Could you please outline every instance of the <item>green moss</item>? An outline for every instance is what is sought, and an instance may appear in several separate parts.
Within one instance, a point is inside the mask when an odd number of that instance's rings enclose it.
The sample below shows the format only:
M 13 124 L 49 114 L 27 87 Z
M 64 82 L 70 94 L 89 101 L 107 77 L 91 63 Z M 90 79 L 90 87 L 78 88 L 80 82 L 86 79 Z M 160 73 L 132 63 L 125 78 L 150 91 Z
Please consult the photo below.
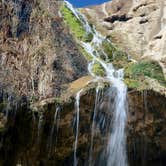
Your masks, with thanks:
M 140 82 L 138 80 L 130 79 L 125 79 L 124 81 L 127 86 L 127 87 L 132 88 L 138 88 L 140 86 Z
M 117 68 L 122 68 L 126 66 L 129 62 L 127 54 L 125 52 L 118 50 L 114 52 L 113 57 L 113 65 Z
M 106 40 L 102 42 L 102 46 L 105 53 L 107 54 L 110 61 L 113 61 L 113 54 L 116 50 L 116 48 L 110 43 Z
M 132 63 L 125 68 L 125 78 L 127 78 L 137 80 L 143 80 L 146 78 L 144 77 L 149 77 L 155 79 L 161 84 L 165 86 L 166 86 L 166 80 L 165 80 L 163 72 L 161 66 L 157 63 L 159 62 L 153 61 L 141 61 L 137 63 Z
M 105 75 L 105 71 L 103 67 L 97 62 L 95 62 L 93 66 L 92 71 L 95 75 L 100 76 L 104 76 Z
M 92 59 L 92 56 L 88 53 L 87 52 L 82 46 L 79 46 L 79 49 L 82 54 L 83 54 L 87 61 L 92 61 L 93 57 Z
M 104 51 L 108 56 L 110 62 L 112 62 L 115 68 L 122 68 L 126 66 L 129 62 L 127 54 L 116 47 L 112 44 L 106 40 L 102 43 L 102 46 L 104 50 Z
M 93 34 L 89 33 L 86 32 L 82 24 L 74 15 L 65 5 L 63 5 L 60 10 L 63 16 L 65 22 L 68 26 L 69 27 L 72 34 L 78 39 L 86 42 L 90 42 L 93 38 Z

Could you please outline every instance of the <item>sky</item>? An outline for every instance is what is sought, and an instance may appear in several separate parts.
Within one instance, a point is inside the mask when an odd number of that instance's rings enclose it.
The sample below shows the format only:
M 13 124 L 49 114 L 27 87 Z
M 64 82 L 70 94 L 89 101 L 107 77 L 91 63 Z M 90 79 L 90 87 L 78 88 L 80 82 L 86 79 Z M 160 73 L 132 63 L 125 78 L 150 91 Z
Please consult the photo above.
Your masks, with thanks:
M 109 0 L 67 0 L 72 4 L 74 5 L 72 6 L 79 7 L 84 7 L 92 5 L 100 4 L 107 1 L 111 1 Z

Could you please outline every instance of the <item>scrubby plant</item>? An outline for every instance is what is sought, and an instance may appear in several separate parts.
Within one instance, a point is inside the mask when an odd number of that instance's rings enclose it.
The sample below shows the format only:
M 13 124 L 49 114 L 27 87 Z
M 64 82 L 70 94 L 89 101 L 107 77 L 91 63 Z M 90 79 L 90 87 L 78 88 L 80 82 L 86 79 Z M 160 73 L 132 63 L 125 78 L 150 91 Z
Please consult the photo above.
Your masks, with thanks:
M 95 75 L 100 76 L 104 76 L 105 75 L 105 71 L 103 67 L 102 67 L 100 63 L 96 62 L 95 62 L 93 66 L 92 71 Z
M 104 51 L 108 56 L 110 62 L 112 62 L 115 68 L 122 68 L 126 66 L 129 62 L 127 54 L 119 49 L 120 48 L 115 47 L 112 43 L 108 42 L 108 40 L 104 40 L 106 41 L 103 41 L 102 46 L 104 50 Z
M 128 65 L 125 69 L 125 78 L 131 79 L 134 80 L 140 80 L 142 77 L 142 79 L 146 77 L 148 77 L 152 78 L 156 80 L 161 84 L 165 86 L 166 86 L 166 80 L 165 80 L 163 72 L 161 66 L 157 63 L 159 62 L 153 61 L 141 61 L 137 63 L 132 63 Z
M 92 40 L 93 36 L 93 34 L 91 33 L 87 33 L 84 28 L 80 20 L 77 19 L 72 12 L 73 11 L 69 11 L 71 10 L 69 9 L 64 5 L 63 4 L 60 10 L 63 16 L 65 22 L 68 26 L 72 34 L 78 39 L 86 42 L 90 42 Z
M 109 60 L 112 61 L 113 59 L 113 54 L 116 50 L 116 49 L 111 43 L 106 40 L 102 42 L 102 46 L 104 51 L 108 56 Z

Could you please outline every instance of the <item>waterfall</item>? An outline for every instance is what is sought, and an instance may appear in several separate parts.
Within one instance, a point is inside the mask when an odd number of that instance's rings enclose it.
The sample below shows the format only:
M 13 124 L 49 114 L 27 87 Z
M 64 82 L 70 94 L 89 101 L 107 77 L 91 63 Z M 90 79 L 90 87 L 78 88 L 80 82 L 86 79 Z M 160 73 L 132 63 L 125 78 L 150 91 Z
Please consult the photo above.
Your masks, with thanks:
M 126 145 L 126 136 L 125 129 L 127 117 L 127 98 L 126 100 L 127 92 L 127 88 L 123 81 L 123 69 L 115 70 L 115 69 L 112 64 L 107 61 L 108 57 L 106 53 L 104 51 L 102 45 L 103 41 L 106 41 L 111 44 L 111 41 L 107 39 L 98 32 L 96 31 L 95 27 L 91 27 L 88 22 L 85 16 L 76 9 L 74 9 L 72 5 L 69 2 L 65 1 L 66 7 L 72 11 L 74 16 L 81 22 L 83 27 L 84 27 L 86 32 L 89 33 L 89 32 L 93 34 L 93 38 L 91 42 L 86 42 L 80 41 L 81 46 L 83 47 L 88 54 L 92 57 L 92 61 L 90 63 L 89 61 L 88 69 L 89 73 L 98 81 L 101 79 L 103 79 L 110 83 L 110 87 L 114 89 L 115 93 L 114 100 L 115 98 L 114 109 L 109 111 L 113 111 L 112 124 L 112 129 L 110 129 L 109 139 L 106 151 L 107 153 L 107 166 L 127 166 Z M 78 165 L 77 164 L 76 154 L 78 134 L 79 120 L 79 108 L 80 94 L 82 90 L 77 93 L 76 98 L 77 121 L 76 128 L 76 136 L 74 150 L 74 166 Z M 99 63 L 104 69 L 105 71 L 105 75 L 107 76 L 100 78 L 102 77 L 97 76 L 94 74 L 92 69 L 95 62 Z M 92 133 L 91 140 L 90 155 L 89 160 L 91 166 L 91 159 L 92 161 L 91 155 L 93 146 L 94 124 L 92 124 Z M 103 53 L 106 58 L 105 62 L 101 57 L 101 52 Z M 97 88 L 96 93 L 96 101 L 97 103 L 98 90 Z M 94 110 L 94 114 L 96 113 L 96 109 L 95 107 Z M 92 118 L 95 118 L 95 114 L 94 117 Z M 91 123 L 94 123 L 94 119 L 93 122 Z M 96 107 L 96 103 L 95 106 Z
M 44 118 L 43 120 L 44 116 L 42 111 L 40 115 L 39 114 L 38 127 L 38 131 L 37 138 L 38 136 L 37 141 L 39 144 L 40 142 L 41 135 L 42 131 L 43 123 Z
M 74 149 L 74 166 L 78 165 L 77 164 L 77 158 L 76 154 L 77 150 L 78 136 L 78 134 L 79 130 L 78 132 L 79 128 L 79 115 L 80 107 L 79 109 L 80 105 L 80 95 L 83 91 L 83 89 L 81 89 L 76 95 L 75 110 L 76 108 L 76 132 L 75 136 Z
M 96 89 L 95 105 L 94 108 L 93 117 L 92 121 L 91 134 L 90 150 L 89 153 L 89 165 L 92 165 L 92 157 L 93 153 L 92 155 L 93 151 L 93 143 L 94 145 L 93 141 L 95 132 L 95 123 L 97 110 L 97 106 L 99 102 L 100 96 L 100 86 L 98 85 Z
M 58 121 L 59 123 L 58 117 L 59 111 L 60 113 L 60 109 L 58 106 L 55 111 L 54 116 L 53 122 L 50 134 L 48 141 L 48 148 L 50 153 L 52 148 L 53 142 L 53 138 L 55 134 L 54 134 L 56 131 L 56 139 L 55 144 L 57 141 L 57 137 L 59 125 L 58 127 L 59 124 Z M 50 155 L 50 154 L 51 153 L 47 154 Z
M 113 116 L 113 123 L 112 130 L 109 141 L 107 149 L 108 153 L 108 161 L 107 165 L 110 166 L 127 166 L 126 147 L 126 137 L 125 132 L 126 118 L 127 120 L 126 113 L 126 97 L 127 89 L 123 82 L 119 82 L 118 84 L 114 84 L 113 87 L 115 90 L 115 106 Z

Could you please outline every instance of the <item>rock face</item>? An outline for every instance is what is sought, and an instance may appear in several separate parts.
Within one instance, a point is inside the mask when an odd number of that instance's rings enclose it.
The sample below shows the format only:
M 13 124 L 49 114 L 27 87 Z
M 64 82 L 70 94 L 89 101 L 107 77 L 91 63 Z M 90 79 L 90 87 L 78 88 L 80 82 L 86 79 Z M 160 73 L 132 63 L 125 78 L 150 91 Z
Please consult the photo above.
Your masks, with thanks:
M 43 165 L 50 165 L 68 166 L 73 165 L 73 155 L 74 151 L 73 146 L 75 139 L 75 108 L 74 104 L 75 102 L 74 98 L 71 98 L 70 102 L 60 104 L 47 100 L 44 105 L 38 104 L 38 112 L 31 112 L 25 102 L 22 101 L 22 105 L 17 110 L 17 112 L 14 117 L 12 113 L 8 116 L 8 121 L 6 130 L 1 135 L 0 162 L 1 165 L 10 165 L 10 166 L 18 164 L 25 165 L 32 165 L 36 166 Z M 129 106 L 128 117 L 127 133 L 128 142 L 127 147 L 130 166 L 141 165 L 139 166 L 150 165 L 159 165 L 164 166 L 166 154 L 165 139 L 165 127 L 166 123 L 165 108 L 166 108 L 165 97 L 152 91 L 145 91 L 141 93 L 137 91 L 128 91 Z M 93 117 L 95 102 L 95 89 L 90 89 L 81 95 L 80 106 L 80 116 L 78 140 L 77 154 L 78 160 L 78 165 L 88 165 L 90 153 Z M 94 122 L 95 126 L 94 143 L 93 150 L 91 154 L 95 165 L 105 165 L 103 159 L 104 149 L 106 149 L 108 136 L 109 135 L 112 115 L 110 107 L 111 108 L 112 99 L 107 97 L 109 89 L 105 88 L 101 94 L 100 92 L 100 99 L 98 104 L 96 117 Z M 58 108 L 57 115 L 55 113 Z
M 86 14 L 90 21 L 95 24 L 100 31 L 109 36 L 111 36 L 112 41 L 114 42 L 130 55 L 136 59 L 148 58 L 159 61 L 163 68 L 166 73 L 166 63 L 165 65 L 166 57 L 166 1 L 164 0 L 122 0 L 113 0 L 102 5 L 90 8 L 82 9 L 82 12 Z
M 90 158 L 94 161 L 93 165 L 97 166 L 106 165 L 106 158 L 105 154 L 107 147 L 108 136 L 110 132 L 112 123 L 112 114 L 115 102 L 114 96 L 109 96 L 110 88 L 106 83 L 101 91 L 98 103 L 95 102 L 96 96 L 96 84 L 92 83 L 94 85 L 87 88 L 87 82 L 91 82 L 93 78 L 89 76 L 81 77 L 87 74 L 87 63 L 80 51 L 79 46 L 64 23 L 59 11 L 61 5 L 61 1 L 37 0 L 5 0 L 0 2 L 0 165 L 5 166 L 25 165 L 26 166 L 50 166 L 54 165 L 59 166 L 72 166 L 73 162 L 74 144 L 76 132 L 76 121 L 75 94 L 83 87 L 85 92 L 81 93 L 80 104 L 80 114 L 77 151 L 78 165 L 89 165 Z M 160 90 L 138 90 L 130 87 L 128 94 L 129 109 L 128 114 L 128 123 L 126 127 L 127 135 L 127 143 L 128 157 L 130 166 L 158 165 L 165 166 L 166 148 L 165 144 L 166 138 L 166 130 L 165 132 L 166 118 L 165 112 L 166 106 L 166 98 Z M 113 36 L 114 41 L 119 44 L 130 53 L 138 58 L 143 57 L 147 50 L 140 54 L 142 49 L 136 50 L 133 43 L 140 40 L 140 33 L 135 34 L 136 28 L 141 28 L 148 23 L 146 31 L 141 31 L 141 35 L 145 35 L 148 39 L 148 45 L 153 41 L 163 41 L 163 36 L 156 36 L 157 30 L 150 31 L 155 27 L 150 27 L 150 14 L 161 11 L 161 8 L 153 7 L 159 3 L 152 1 L 147 3 L 137 2 L 128 0 L 127 2 L 114 0 L 114 1 L 102 5 L 102 11 L 100 6 L 86 9 L 90 20 L 92 16 L 97 15 L 96 20 L 92 20 L 97 24 L 99 19 L 98 29 L 109 35 Z M 142 72 L 145 68 L 141 68 L 135 77 L 141 77 L 140 71 Z M 147 72 L 154 77 L 156 73 L 161 76 L 158 69 L 155 73 Z M 164 21 L 164 7 L 161 14 Z M 163 56 L 157 58 L 161 63 Z M 95 107 L 97 112 L 94 119 L 94 111 Z M 162 24 L 158 30 L 163 31 Z M 141 8 L 146 8 L 145 14 Z M 132 25 L 139 22 L 139 26 Z M 125 43 L 131 41 L 131 45 Z M 138 41 L 138 47 L 142 46 Z M 100 25 L 104 23 L 104 28 Z
M 1 87 L 7 91 L 15 93 L 18 95 L 25 95 L 33 99 L 39 99 L 54 96 L 59 96 L 65 84 L 69 83 L 83 75 L 85 75 L 87 71 L 87 66 L 86 61 L 79 51 L 75 42 L 67 29 L 63 23 L 63 21 L 58 12 L 61 2 L 59 1 L 52 1 L 24 0 L 16 1 L 10 0 L 0 1 L 0 57 L 1 61 L 0 66 L 0 81 Z

